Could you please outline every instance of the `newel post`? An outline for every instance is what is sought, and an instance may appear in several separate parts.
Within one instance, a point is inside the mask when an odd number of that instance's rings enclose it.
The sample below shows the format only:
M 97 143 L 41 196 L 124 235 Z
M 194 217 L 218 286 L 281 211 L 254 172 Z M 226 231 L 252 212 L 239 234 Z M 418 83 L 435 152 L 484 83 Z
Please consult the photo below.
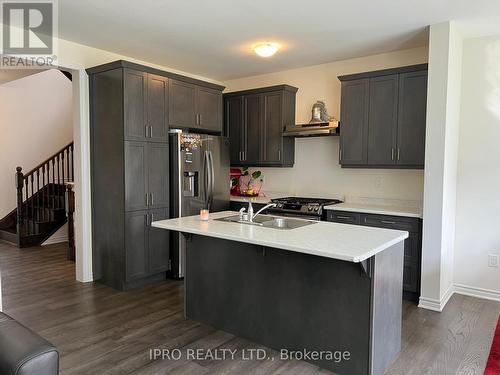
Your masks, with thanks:
M 20 243 L 21 231 L 24 219 L 23 214 L 23 196 L 24 176 L 22 172 L 22 167 L 16 167 L 16 177 L 15 179 L 17 195 L 17 222 L 16 224 L 17 232 L 18 246 Z

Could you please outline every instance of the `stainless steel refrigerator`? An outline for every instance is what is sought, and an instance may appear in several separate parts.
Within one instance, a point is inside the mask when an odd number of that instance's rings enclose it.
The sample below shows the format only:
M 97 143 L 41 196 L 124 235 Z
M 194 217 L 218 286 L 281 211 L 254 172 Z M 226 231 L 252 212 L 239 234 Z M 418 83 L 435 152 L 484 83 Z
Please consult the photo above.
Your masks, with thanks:
M 170 131 L 170 178 L 171 214 L 172 218 L 198 215 L 201 209 L 209 209 L 212 213 L 229 209 L 229 170 L 230 166 L 229 145 L 229 139 L 222 137 L 191 133 L 185 133 L 178 129 Z M 170 259 L 171 265 L 171 277 L 180 278 L 184 277 L 185 263 L 185 237 L 177 232 L 172 232 L 171 239 Z

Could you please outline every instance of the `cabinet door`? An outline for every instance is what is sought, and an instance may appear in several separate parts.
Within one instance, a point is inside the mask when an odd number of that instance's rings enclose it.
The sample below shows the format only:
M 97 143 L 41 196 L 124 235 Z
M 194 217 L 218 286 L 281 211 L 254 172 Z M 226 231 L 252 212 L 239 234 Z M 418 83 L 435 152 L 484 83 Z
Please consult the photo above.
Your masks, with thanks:
M 126 211 L 142 210 L 147 209 L 148 198 L 147 195 L 148 191 L 147 186 L 147 142 L 132 142 L 126 141 L 124 144 L 125 178 L 125 207 Z M 112 194 L 114 186 L 110 183 L 108 194 Z M 119 186 L 120 182 L 116 180 L 115 185 Z
M 123 69 L 123 76 L 124 102 L 124 139 L 132 141 L 142 141 L 146 140 L 147 113 L 147 73 L 129 69 Z
M 192 128 L 196 126 L 196 116 L 195 107 L 196 89 L 194 85 L 187 83 L 170 79 L 169 82 L 169 121 L 170 127 Z
M 368 165 L 391 165 L 395 163 L 396 149 L 397 118 L 398 112 L 398 74 L 371 78 L 369 84 L 370 88 L 369 105 L 368 138 Z
M 168 270 L 169 250 L 169 245 L 170 231 L 149 226 L 148 228 L 149 234 L 148 244 L 149 252 L 149 273 L 154 274 L 167 271 Z M 168 219 L 169 217 L 168 208 L 163 208 L 159 209 L 149 209 L 150 222 Z
M 397 155 L 397 162 L 399 165 L 423 167 L 425 156 L 426 107 L 427 93 L 427 71 L 412 72 L 400 74 L 399 81 L 399 96 L 398 123 L 397 142 L 398 146 Z
M 342 82 L 341 95 L 341 118 L 340 163 L 343 165 L 367 165 L 367 153 L 369 101 L 369 79 L 361 79 L 350 81 Z
M 419 293 L 419 282 L 420 274 L 418 265 L 412 262 L 406 260 L 404 261 L 403 278 L 403 290 L 406 292 Z
M 147 220 L 148 212 L 146 209 L 141 211 L 129 212 L 125 214 L 125 275 L 126 281 L 131 281 L 142 278 L 148 275 L 149 262 L 148 247 L 147 241 L 148 237 L 147 228 Z
M 282 160 L 282 150 L 283 140 L 282 136 L 283 116 L 283 95 L 280 91 L 273 93 L 266 93 L 262 95 L 263 105 L 262 112 L 263 110 L 263 122 L 261 139 L 262 155 L 262 164 L 280 164 Z
M 196 90 L 196 109 L 198 120 L 197 128 L 219 133 L 222 132 L 222 93 L 219 91 L 199 86 Z
M 243 101 L 243 97 L 230 97 L 225 100 L 226 127 L 230 141 L 230 157 L 231 165 L 240 165 L 242 161 L 243 156 L 242 156 L 244 137 Z
M 148 143 L 148 150 L 147 160 L 148 166 L 148 177 L 149 207 L 165 207 L 169 205 L 169 149 L 168 144 L 162 143 Z
M 244 124 L 243 161 L 245 165 L 254 164 L 259 164 L 261 160 L 261 125 L 262 123 L 261 118 L 262 114 L 261 95 L 250 95 L 243 98 L 244 108 Z
M 149 127 L 149 141 L 167 142 L 168 138 L 168 78 L 152 74 L 148 74 L 148 82 L 147 109 L 148 119 L 147 124 Z

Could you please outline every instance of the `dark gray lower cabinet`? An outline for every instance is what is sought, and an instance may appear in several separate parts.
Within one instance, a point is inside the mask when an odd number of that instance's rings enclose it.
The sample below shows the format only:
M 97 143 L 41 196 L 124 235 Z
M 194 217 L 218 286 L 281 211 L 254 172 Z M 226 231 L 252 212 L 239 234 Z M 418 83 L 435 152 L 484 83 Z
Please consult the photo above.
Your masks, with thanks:
M 408 231 L 409 235 L 404 244 L 403 295 L 405 299 L 412 300 L 418 300 L 420 293 L 420 281 L 422 237 L 422 220 L 418 218 L 413 218 L 397 216 L 380 215 L 334 210 L 328 210 L 327 216 L 327 220 L 333 222 L 341 223 L 376 227 L 399 230 Z
M 149 273 L 152 274 L 168 271 L 169 267 L 169 255 L 167 249 L 169 250 L 170 232 L 163 229 L 154 228 L 150 224 L 148 227 L 148 243 Z M 149 209 L 150 217 L 150 221 L 164 220 L 170 218 L 169 212 L 168 208 L 162 208 L 158 209 Z
M 146 210 L 130 212 L 125 214 L 125 265 L 126 273 L 125 277 L 127 282 L 133 281 L 147 276 L 148 272 L 148 234 L 147 230 L 148 218 L 148 211 Z

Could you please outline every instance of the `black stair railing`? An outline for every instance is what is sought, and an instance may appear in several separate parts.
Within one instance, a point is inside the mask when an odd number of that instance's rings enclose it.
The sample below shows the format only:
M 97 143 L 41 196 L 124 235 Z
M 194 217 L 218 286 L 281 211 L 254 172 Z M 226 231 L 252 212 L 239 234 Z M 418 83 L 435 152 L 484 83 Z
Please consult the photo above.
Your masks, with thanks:
M 49 158 L 28 172 L 24 174 L 21 167 L 16 167 L 17 211 L 17 235 L 19 240 L 22 235 L 32 235 L 39 234 L 39 227 L 37 224 L 53 220 L 52 213 L 58 209 L 65 209 L 65 183 L 74 181 L 74 165 L 73 152 L 74 146 L 72 142 Z

